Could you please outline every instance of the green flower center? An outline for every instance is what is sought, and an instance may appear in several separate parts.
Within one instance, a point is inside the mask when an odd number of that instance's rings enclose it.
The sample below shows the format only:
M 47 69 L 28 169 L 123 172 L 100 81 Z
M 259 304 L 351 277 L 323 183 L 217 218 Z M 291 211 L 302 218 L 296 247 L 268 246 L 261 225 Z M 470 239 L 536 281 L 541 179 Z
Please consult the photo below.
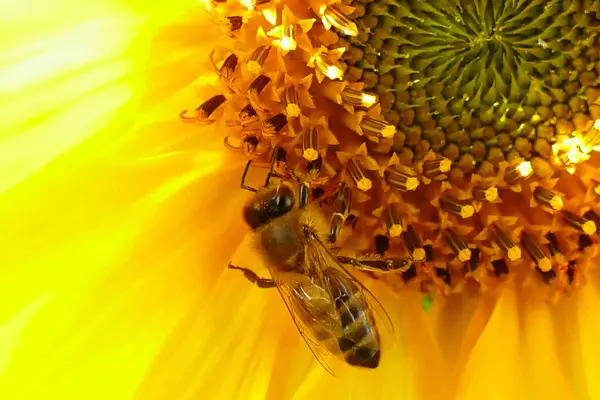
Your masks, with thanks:
M 596 99 L 589 99 L 588 88 L 597 89 L 600 82 L 598 32 L 600 25 L 600 6 L 597 1 L 533 0 L 410 0 L 381 0 L 369 2 L 364 0 L 364 15 L 357 18 L 360 35 L 340 40 L 348 48 L 344 59 L 347 64 L 346 79 L 365 82 L 367 88 L 379 94 L 383 112 L 387 120 L 397 126 L 399 132 L 394 141 L 393 151 L 409 151 L 414 159 L 420 159 L 431 149 L 451 159 L 467 173 L 486 161 L 493 163 L 520 157 L 529 158 L 536 156 L 547 158 L 551 155 L 550 147 L 560 135 L 569 135 L 591 119 L 588 107 Z

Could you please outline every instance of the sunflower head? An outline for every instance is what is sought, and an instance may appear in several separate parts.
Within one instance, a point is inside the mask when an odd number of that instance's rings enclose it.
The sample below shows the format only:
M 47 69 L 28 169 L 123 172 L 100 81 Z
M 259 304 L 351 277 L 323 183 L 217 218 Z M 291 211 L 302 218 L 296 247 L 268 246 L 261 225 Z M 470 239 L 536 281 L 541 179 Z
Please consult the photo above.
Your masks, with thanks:
M 285 156 L 272 171 L 297 178 L 311 188 L 310 201 L 319 202 L 325 214 L 333 212 L 332 227 L 336 244 L 354 255 L 376 254 L 380 258 L 401 256 L 413 259 L 409 269 L 382 275 L 394 287 L 417 281 L 424 292 L 445 296 L 456 291 L 489 288 L 516 276 L 534 276 L 560 293 L 567 291 L 584 275 L 589 256 L 596 251 L 599 220 L 597 205 L 599 175 L 595 169 L 595 150 L 600 149 L 600 6 L 593 1 L 481 1 L 437 0 L 431 1 L 385 0 L 239 1 L 217 2 L 206 0 L 206 10 L 213 16 L 230 18 L 224 28 L 237 40 L 236 50 L 213 63 L 224 84 L 222 94 L 208 99 L 196 110 L 196 121 L 210 123 L 217 108 L 226 106 L 227 144 L 263 166 L 273 168 L 273 148 L 281 148 Z

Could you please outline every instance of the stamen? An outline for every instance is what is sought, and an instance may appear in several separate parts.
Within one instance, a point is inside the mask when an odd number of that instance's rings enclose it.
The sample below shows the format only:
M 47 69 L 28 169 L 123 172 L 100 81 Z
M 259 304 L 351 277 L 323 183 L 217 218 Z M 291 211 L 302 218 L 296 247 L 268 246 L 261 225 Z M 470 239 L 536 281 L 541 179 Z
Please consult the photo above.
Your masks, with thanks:
M 233 73 L 234 72 L 238 62 L 238 58 L 236 54 L 232 53 L 225 60 L 221 66 L 218 70 L 219 73 L 229 75 Z M 212 54 L 211 52 L 211 62 L 212 60 L 213 52 Z M 213 61 L 213 65 L 215 65 L 214 63 Z
M 578 241 L 578 246 L 580 251 L 584 251 L 586 248 L 590 247 L 594 244 L 593 243 L 590 236 L 583 234 L 579 234 Z
M 451 276 L 448 270 L 444 268 L 440 268 L 436 267 L 434 269 L 436 276 L 442 279 L 445 285 L 450 286 L 451 286 Z
M 474 208 L 470 205 L 458 200 L 451 196 L 447 195 L 443 195 L 439 197 L 440 205 L 443 210 L 465 219 L 473 216 L 475 212 Z
M 250 135 L 243 139 L 242 145 L 243 151 L 247 158 L 254 159 L 261 156 L 263 153 L 259 151 L 260 142 L 256 136 Z
M 368 134 L 379 137 L 386 138 L 390 138 L 394 136 L 396 132 L 396 129 L 394 125 L 391 125 L 384 121 L 367 116 L 364 116 L 360 123 L 360 127 L 363 133 Z
M 403 231 L 402 221 L 396 206 L 390 205 L 387 210 L 386 219 L 386 226 L 390 237 L 397 237 L 401 235 Z
M 545 237 L 549 242 L 547 245 L 548 250 L 551 256 L 554 257 L 558 255 L 562 254 L 560 248 L 559 244 L 558 239 L 554 233 L 550 232 L 548 232 L 545 236 Z
M 282 50 L 287 51 L 291 51 L 297 49 L 297 43 L 295 39 L 294 25 L 288 25 L 281 31 L 281 35 L 279 40 L 275 41 Z
M 350 159 L 348 166 L 348 172 L 352 180 L 358 189 L 363 191 L 367 191 L 371 189 L 372 183 L 371 179 L 367 178 L 365 174 L 359 164 L 355 159 Z
M 485 202 L 492 202 L 498 199 L 499 196 L 497 188 L 492 186 L 484 186 L 480 185 L 475 187 L 472 192 L 473 198 L 478 201 Z
M 341 80 L 343 76 L 343 71 L 330 60 L 327 54 L 322 53 L 318 53 L 312 57 L 312 61 L 318 70 L 330 79 L 333 80 Z
M 589 148 L 594 148 L 600 146 L 600 120 L 596 120 L 592 128 L 587 131 L 583 136 L 582 134 L 582 140 L 585 146 Z
M 315 127 L 311 127 L 304 133 L 302 142 L 303 152 L 303 158 L 309 161 L 313 161 L 317 159 L 319 155 L 317 148 L 317 131 Z
M 536 269 L 540 274 L 542 279 L 546 284 L 550 284 L 555 278 L 556 280 L 556 272 L 552 269 L 551 269 L 547 271 L 543 271 L 540 269 L 536 267 Z
M 198 107 L 195 111 L 195 117 L 187 117 L 187 110 L 182 111 L 180 114 L 180 120 L 187 122 L 198 122 L 206 124 L 212 124 L 215 120 L 210 120 L 210 116 L 213 114 L 216 109 L 226 101 L 226 96 L 219 94 L 207 100 Z
M 404 242 L 410 254 L 411 258 L 415 261 L 423 261 L 426 257 L 426 253 L 421 241 L 416 231 L 412 225 L 408 225 L 405 232 L 403 236 Z
M 529 256 L 539 269 L 544 272 L 550 271 L 552 267 L 552 263 L 549 257 L 546 255 L 541 247 L 535 240 L 532 236 L 525 232 L 523 232 L 521 238 L 521 243 Z
M 347 86 L 340 93 L 340 102 L 345 105 L 351 106 L 357 108 L 370 108 L 375 105 L 378 101 L 377 95 L 360 91 Z
M 469 263 L 469 266 L 471 271 L 475 271 L 479 265 L 480 258 L 480 254 L 481 252 L 479 248 L 473 248 L 475 249 L 471 249 L 471 255 Z
M 243 24 L 243 17 L 239 16 L 229 16 L 228 15 L 227 20 L 229 24 L 229 32 L 232 33 L 237 31 L 240 30 Z
M 445 237 L 449 246 L 452 250 L 455 256 L 462 262 L 466 262 L 470 260 L 472 255 L 472 251 L 468 247 L 464 241 L 455 231 L 451 229 L 447 229 L 445 232 Z
M 512 185 L 517 183 L 527 178 L 532 174 L 533 170 L 530 161 L 523 161 L 517 165 L 507 168 L 505 174 L 505 180 L 508 184 Z
M 258 121 L 259 117 L 258 114 L 254 108 L 251 104 L 248 104 L 242 108 L 239 114 L 239 118 L 241 122 L 242 126 L 243 125 L 253 122 Z
M 342 184 L 336 196 L 333 206 L 333 211 L 330 230 L 329 240 L 334 243 L 339 233 L 342 229 L 348 213 L 351 207 L 352 193 L 350 188 L 346 184 Z
M 338 213 L 345 216 L 349 211 L 351 207 L 352 201 L 352 192 L 349 186 L 342 184 L 336 196 L 333 207 L 334 213 Z
M 492 231 L 496 243 L 506 257 L 511 261 L 518 261 L 521 257 L 521 250 L 515 242 L 510 238 L 508 234 L 495 224 L 492 227 Z
M 279 113 L 270 118 L 265 121 L 263 128 L 263 135 L 267 137 L 272 137 L 276 134 L 280 132 L 287 124 L 287 118 L 283 113 Z
M 499 277 L 502 275 L 507 275 L 509 272 L 509 268 L 504 259 L 500 259 L 492 261 L 492 267 L 496 276 Z
M 250 85 L 248 91 L 249 91 L 249 95 L 256 96 L 260 94 L 263 91 L 267 84 L 271 82 L 271 80 L 268 76 L 264 75 L 260 75 L 254 79 Z
M 445 158 L 440 158 L 433 160 L 428 160 L 423 163 L 423 174 L 428 178 L 432 179 L 436 177 L 444 174 L 450 171 L 452 163 L 449 159 Z
M 415 173 L 408 167 L 395 165 L 386 169 L 385 174 L 385 179 L 388 184 L 396 189 L 403 192 L 416 190 L 419 185 L 419 181 Z
M 534 191 L 534 197 L 537 202 L 554 210 L 558 211 L 562 209 L 564 203 L 562 198 L 557 194 L 544 188 L 540 187 L 536 187 Z
M 563 218 L 567 224 L 576 229 L 588 235 L 592 235 L 592 234 L 596 233 L 597 229 L 596 223 L 592 220 L 582 217 L 572 212 L 568 211 L 563 211 L 562 214 Z
M 285 111 L 288 117 L 292 118 L 299 117 L 301 113 L 301 108 L 300 110 L 298 95 L 297 91 L 293 85 L 285 89 L 285 102 L 286 106 Z
M 255 49 L 248 61 L 246 63 L 246 67 L 249 72 L 255 74 L 259 74 L 261 71 L 265 61 L 268 56 L 271 47 L 266 45 L 262 45 Z
M 321 15 L 322 22 L 326 29 L 330 29 L 332 26 L 339 30 L 344 34 L 350 36 L 357 36 L 359 32 L 356 24 L 342 13 L 337 6 L 333 5 L 328 6 L 324 4 L 321 7 L 319 11 L 320 17 Z
M 592 210 L 588 210 L 585 214 L 584 212 L 584 217 L 588 219 L 589 220 L 593 221 L 596 226 L 596 231 L 599 227 L 600 229 L 600 216 L 597 214 Z
M 320 155 L 314 160 L 308 163 L 307 168 L 309 175 L 315 175 L 319 173 L 322 166 L 322 159 Z

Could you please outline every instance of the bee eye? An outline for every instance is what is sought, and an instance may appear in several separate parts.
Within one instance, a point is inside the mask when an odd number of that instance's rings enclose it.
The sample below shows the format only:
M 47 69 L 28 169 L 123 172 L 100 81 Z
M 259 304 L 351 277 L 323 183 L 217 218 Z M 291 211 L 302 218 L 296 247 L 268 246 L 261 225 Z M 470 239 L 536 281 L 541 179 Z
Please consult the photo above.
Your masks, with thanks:
M 294 193 L 290 189 L 286 187 L 278 192 L 271 200 L 269 210 L 270 215 L 274 218 L 282 215 L 288 212 L 293 208 L 295 201 Z
M 281 186 L 280 188 L 271 190 L 265 193 L 259 193 L 251 203 L 245 207 L 243 213 L 245 221 L 253 230 L 265 225 L 274 219 L 283 215 L 292 210 L 295 203 L 295 197 L 292 189 L 286 186 Z

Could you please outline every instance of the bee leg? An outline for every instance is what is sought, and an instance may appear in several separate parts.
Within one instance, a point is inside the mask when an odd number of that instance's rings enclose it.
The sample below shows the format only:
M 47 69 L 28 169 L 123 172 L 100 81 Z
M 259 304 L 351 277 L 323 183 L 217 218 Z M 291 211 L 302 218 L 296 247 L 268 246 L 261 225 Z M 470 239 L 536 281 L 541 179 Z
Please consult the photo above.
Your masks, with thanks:
M 330 227 L 329 241 L 334 244 L 343 227 L 346 220 L 346 216 L 351 208 L 351 189 L 346 184 L 342 184 L 336 195 L 333 207 L 333 212 Z
M 374 272 L 387 272 L 396 271 L 405 272 L 413 265 L 411 258 L 394 257 L 390 258 L 385 258 L 361 259 L 354 257 L 338 256 L 337 259 L 340 263 L 347 264 L 359 269 Z
M 252 283 L 256 284 L 260 288 L 271 288 L 276 287 L 274 280 L 265 278 L 261 278 L 252 271 L 248 269 L 232 265 L 233 264 L 229 263 L 227 268 L 232 269 L 239 270 L 243 272 L 245 277 Z

